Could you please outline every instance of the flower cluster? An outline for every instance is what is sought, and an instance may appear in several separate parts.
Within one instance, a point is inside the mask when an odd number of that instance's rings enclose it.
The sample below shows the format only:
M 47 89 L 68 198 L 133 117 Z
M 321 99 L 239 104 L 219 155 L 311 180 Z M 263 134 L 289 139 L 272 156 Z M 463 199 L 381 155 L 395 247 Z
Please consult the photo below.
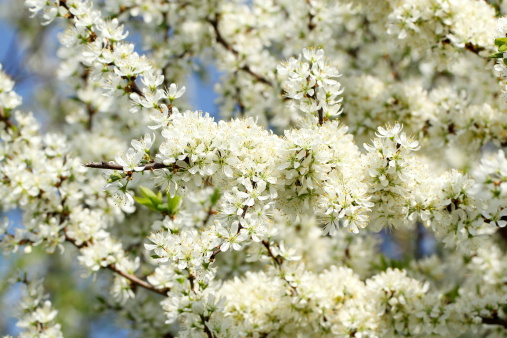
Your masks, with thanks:
M 507 6 L 486 1 L 427 0 L 351 1 L 307 0 L 237 1 L 27 0 L 24 5 L 46 25 L 54 21 L 70 24 L 59 36 L 57 82 L 40 89 L 44 109 L 57 116 L 43 136 L 34 115 L 16 111 L 22 100 L 13 90 L 14 82 L 0 69 L 0 197 L 3 209 L 22 209 L 23 226 L 6 221 L 0 227 L 0 244 L 6 252 L 24 251 L 40 246 L 50 253 L 77 248 L 75 258 L 89 275 L 105 269 L 114 274 L 110 284 L 111 308 L 126 312 L 140 334 L 219 337 L 252 336 L 420 336 L 461 334 L 468 330 L 483 333 L 495 323 L 500 337 L 504 335 L 507 256 L 492 242 L 507 223 L 504 152 L 499 149 L 477 161 L 486 147 L 503 148 L 507 139 L 507 115 L 499 96 L 498 80 L 482 55 L 491 49 L 495 11 L 507 13 Z M 216 85 L 221 116 L 236 118 L 218 121 L 211 114 L 190 110 L 182 98 L 191 72 L 205 73 L 210 57 L 222 76 Z M 32 326 L 60 337 L 60 326 L 51 324 L 56 314 L 39 289 L 29 303 L 29 315 L 20 322 L 30 331 Z M 371 232 L 388 227 L 403 253 L 403 260 L 395 261 L 378 252 L 380 237 Z M 433 233 L 443 255 L 422 259 L 410 247 L 421 245 L 420 228 Z M 52 64 L 40 55 L 33 68 L 42 74 Z M 502 61 L 507 43 L 504 37 L 496 41 Z M 126 40 L 130 35 L 143 38 L 137 46 Z M 500 34 L 505 35 L 505 21 L 500 19 Z M 157 297 L 137 292 L 141 287 Z M 496 66 L 501 73 L 506 69 L 503 63 Z
M 372 196 L 371 202 L 376 206 L 371 217 L 373 227 L 379 229 L 385 226 L 398 227 L 405 222 L 405 217 L 406 212 L 404 204 L 407 198 L 409 193 L 413 188 L 412 184 L 417 184 L 416 177 L 414 170 L 417 165 L 411 153 L 419 149 L 418 142 L 410 139 L 405 132 L 401 132 L 403 126 L 397 123 L 395 126 L 386 129 L 379 127 L 377 136 L 371 145 L 363 145 L 367 151 L 364 162 L 367 174 L 365 179 L 368 182 L 369 192 Z
M 21 105 L 22 100 L 20 96 L 13 91 L 14 83 L 2 70 L 2 66 L 0 64 L 0 105 L 3 109 L 7 110 L 11 110 Z
M 12 280 L 12 283 L 21 282 L 25 288 L 22 298 L 18 304 L 19 319 L 16 325 L 22 329 L 19 337 L 48 337 L 63 338 L 60 324 L 55 322 L 58 311 L 54 309 L 50 300 L 47 300 L 48 295 L 44 293 L 43 280 L 30 280 L 18 278 L 17 280 Z M 5 336 L 11 338 L 10 336 Z
M 486 202 L 487 206 L 482 213 L 482 216 L 488 220 L 493 226 L 504 227 L 507 225 L 507 207 L 505 200 L 507 193 L 507 186 L 506 182 L 507 176 L 507 162 L 504 151 L 500 150 L 494 154 L 486 154 L 482 160 L 480 165 L 474 173 L 475 184 L 474 189 L 477 197 Z
M 328 63 L 324 57 L 324 51 L 321 49 L 303 49 L 303 56 L 299 55 L 298 59 L 291 58 L 285 63 L 277 67 L 278 74 L 287 78 L 283 84 L 283 88 L 288 98 L 293 99 L 296 107 L 305 113 L 314 115 L 318 115 L 320 124 L 322 124 L 322 119 L 336 116 L 341 113 L 341 104 L 342 98 L 337 97 L 344 91 L 340 83 L 335 79 L 341 76 L 336 67 Z
M 444 53 L 453 53 L 457 49 L 474 49 L 473 46 L 483 48 L 491 48 L 491 42 L 494 35 L 495 10 L 488 3 L 471 0 L 462 1 L 444 0 L 427 0 L 421 1 L 417 0 L 389 1 L 381 4 L 370 0 L 360 0 L 352 3 L 363 7 L 369 11 L 369 17 L 376 22 L 379 30 L 384 30 L 390 35 L 394 35 L 421 54 L 434 49 L 439 49 Z

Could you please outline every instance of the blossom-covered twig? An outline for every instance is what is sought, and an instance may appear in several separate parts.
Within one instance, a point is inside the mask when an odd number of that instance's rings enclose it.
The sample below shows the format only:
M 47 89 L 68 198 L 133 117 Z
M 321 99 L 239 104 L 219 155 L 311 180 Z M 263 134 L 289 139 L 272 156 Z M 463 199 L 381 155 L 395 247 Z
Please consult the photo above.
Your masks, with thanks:
M 160 289 L 156 288 L 147 282 L 134 275 L 128 273 L 120 269 L 113 263 L 106 266 L 106 268 L 123 277 L 130 281 L 134 284 L 152 292 L 165 296 L 167 296 L 167 293 L 171 290 L 168 288 L 164 288 Z M 72 244 L 79 249 L 89 246 L 89 243 L 85 242 L 78 244 L 75 239 L 71 238 L 66 233 L 65 237 L 66 241 Z
M 215 33 L 216 37 L 216 41 L 223 47 L 227 50 L 231 52 L 236 57 L 240 57 L 239 52 L 235 49 L 226 41 L 221 32 L 219 28 L 219 19 L 220 15 L 218 14 L 213 18 L 208 18 L 207 20 L 212 27 Z M 269 86 L 273 86 L 273 83 L 263 76 L 253 71 L 248 64 L 246 64 L 238 68 L 238 69 L 243 71 L 249 74 L 256 79 L 256 80 Z
M 118 164 L 103 161 L 101 162 L 91 162 L 83 164 L 83 166 L 91 168 L 99 169 L 118 170 L 122 170 L 123 172 L 123 166 Z M 152 170 L 168 168 L 177 168 L 177 166 L 173 165 L 166 165 L 162 163 L 159 163 L 155 162 L 153 163 L 149 163 L 143 166 L 142 165 L 142 170 Z

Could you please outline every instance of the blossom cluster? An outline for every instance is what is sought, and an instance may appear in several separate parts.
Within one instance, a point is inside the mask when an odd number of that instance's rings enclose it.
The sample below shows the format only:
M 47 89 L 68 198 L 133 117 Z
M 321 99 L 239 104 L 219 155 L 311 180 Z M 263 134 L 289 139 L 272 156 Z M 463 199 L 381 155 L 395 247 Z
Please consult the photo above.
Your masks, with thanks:
M 47 299 L 48 295 L 44 293 L 43 280 L 28 280 L 24 278 L 11 279 L 13 283 L 22 282 L 24 287 L 22 299 L 18 303 L 19 320 L 16 324 L 22 331 L 19 336 L 23 338 L 47 337 L 62 338 L 64 337 L 61 330 L 61 326 L 55 321 L 58 311 L 53 308 L 51 301 Z M 12 336 L 4 336 L 10 338 Z
M 288 78 L 282 83 L 287 96 L 295 101 L 295 106 L 305 113 L 317 115 L 317 111 L 322 125 L 322 119 L 336 116 L 341 113 L 341 103 L 342 99 L 337 97 L 344 91 L 340 83 L 335 79 L 341 75 L 336 68 L 327 64 L 324 58 L 324 51 L 321 49 L 315 50 L 303 49 L 304 62 L 300 54 L 299 59 L 291 58 L 284 64 L 277 67 L 278 74 Z
M 239 1 L 25 0 L 29 11 L 42 17 L 42 25 L 65 23 L 69 26 L 59 36 L 56 106 L 47 105 L 58 117 L 44 136 L 33 114 L 17 111 L 22 99 L 13 91 L 14 82 L 0 69 L 0 197 L 4 209 L 21 208 L 23 226 L 6 221 L 0 227 L 0 245 L 5 252 L 29 252 L 39 245 L 49 253 L 67 250 L 87 274 L 101 279 L 100 270 L 112 272 L 109 308 L 138 311 L 129 317 L 146 336 L 163 335 L 222 337 L 250 336 L 353 336 L 374 337 L 448 335 L 490 330 L 504 336 L 507 258 L 495 243 L 507 222 L 505 174 L 506 115 L 493 67 L 481 56 L 492 49 L 495 11 L 507 13 L 507 7 L 474 0 L 383 1 L 277 0 Z M 216 86 L 223 121 L 188 107 L 186 91 L 189 72 L 203 70 L 209 58 L 222 73 Z M 406 260 L 396 261 L 377 251 L 381 240 L 374 232 L 387 228 L 407 248 L 421 226 L 435 236 L 441 255 L 422 259 L 405 249 Z M 32 297 L 27 325 L 60 332 L 59 325 L 46 326 L 57 314 L 39 293 Z M 136 34 L 143 40 L 136 46 L 126 39 Z M 489 155 L 484 147 L 500 148 Z
M 387 34 L 396 36 L 399 40 L 404 40 L 420 53 L 434 49 L 441 49 L 444 53 L 452 52 L 456 49 L 462 49 L 478 47 L 490 49 L 491 41 L 494 36 L 495 22 L 495 9 L 487 3 L 470 0 L 463 1 L 447 0 L 427 0 L 421 1 L 415 0 L 389 1 L 382 3 L 370 0 L 353 1 L 353 3 L 368 9 L 370 19 L 376 21 L 380 29 L 385 29 Z

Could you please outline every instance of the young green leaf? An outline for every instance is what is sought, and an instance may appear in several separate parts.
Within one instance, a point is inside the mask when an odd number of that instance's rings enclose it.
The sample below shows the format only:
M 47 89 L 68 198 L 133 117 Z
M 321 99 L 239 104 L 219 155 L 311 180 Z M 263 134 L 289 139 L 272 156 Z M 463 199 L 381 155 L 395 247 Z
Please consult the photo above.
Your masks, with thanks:
M 154 205 L 158 205 L 158 204 L 162 203 L 162 195 L 160 194 L 156 194 L 150 189 L 143 186 L 140 186 L 139 188 L 144 197 L 145 197 L 149 199 L 153 202 Z
M 175 195 L 174 197 L 170 197 L 168 194 L 167 199 L 167 211 L 169 215 L 176 215 L 179 209 L 181 198 L 182 197 Z

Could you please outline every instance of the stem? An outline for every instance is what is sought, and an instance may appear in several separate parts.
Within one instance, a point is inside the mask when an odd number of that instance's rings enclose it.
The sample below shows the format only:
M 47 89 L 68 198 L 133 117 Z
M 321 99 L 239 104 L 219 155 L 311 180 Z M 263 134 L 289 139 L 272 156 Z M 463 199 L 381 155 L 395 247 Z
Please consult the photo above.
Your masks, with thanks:
M 97 111 L 89 102 L 88 104 L 87 102 L 86 107 L 88 114 L 87 130 L 90 131 L 92 130 L 93 124 L 93 118 Z
M 216 41 L 221 45 L 227 50 L 231 52 L 234 56 L 239 57 L 240 53 L 229 44 L 225 39 L 221 33 L 218 27 L 218 20 L 219 14 L 217 14 L 216 18 L 213 19 L 207 18 L 207 20 L 211 25 L 215 33 L 216 37 Z M 249 74 L 253 77 L 258 81 L 270 86 L 273 87 L 273 84 L 267 79 L 261 75 L 253 71 L 247 64 L 237 69 L 244 71 Z
M 208 338 L 212 338 L 213 336 L 212 332 L 209 329 L 206 325 L 206 321 L 207 321 L 206 317 L 204 315 L 200 315 L 200 318 L 202 322 L 204 327 L 204 331 L 206 334 Z
M 129 280 L 136 285 L 146 289 L 153 292 L 166 296 L 167 296 L 167 292 L 171 290 L 167 288 L 160 289 L 157 289 L 151 285 L 147 282 L 141 279 L 134 275 L 129 274 L 123 271 L 118 269 L 114 264 L 111 264 L 107 266 L 108 269 L 120 275 Z
M 263 240 L 262 242 L 263 246 L 267 249 L 268 254 L 273 260 L 277 265 L 277 266 L 280 270 L 281 268 L 282 263 L 278 260 L 278 258 L 274 256 L 273 252 L 271 250 L 269 242 L 267 240 Z
M 123 166 L 116 164 L 104 161 L 100 162 L 91 162 L 83 164 L 83 166 L 91 168 L 102 169 L 115 170 L 119 170 L 123 171 Z M 156 162 L 152 163 L 149 163 L 143 167 L 143 171 L 149 170 L 153 170 L 167 168 L 177 168 L 177 166 L 173 164 L 171 165 L 166 165 L 162 163 Z
M 496 314 L 492 316 L 494 317 L 488 318 L 481 317 L 482 319 L 483 324 L 494 325 L 500 325 L 504 327 L 505 328 L 507 328 L 507 320 L 502 318 L 499 318 L 497 314 Z
M 153 292 L 167 297 L 167 293 L 171 290 L 168 288 L 158 289 L 151 285 L 146 281 L 141 279 L 135 275 L 129 274 L 117 268 L 114 263 L 109 265 L 105 267 L 114 272 L 131 281 L 135 285 L 136 285 Z M 76 240 L 70 237 L 65 233 L 65 239 L 79 249 L 89 246 L 92 243 L 88 242 L 77 245 Z
M 316 25 L 314 21 L 315 16 L 314 15 L 312 12 L 312 7 L 313 7 L 310 0 L 306 0 L 307 3 L 309 7 L 308 14 L 308 22 L 307 27 L 310 33 L 312 31 L 316 28 Z
M 135 81 L 135 78 L 131 79 L 129 84 L 126 89 L 129 91 L 133 92 L 137 94 L 142 97 L 145 97 L 144 93 L 143 93 L 137 85 Z
M 321 125 L 322 126 L 324 121 L 323 114 L 323 110 L 321 107 L 318 111 L 318 121 L 319 125 Z
M 281 275 L 280 276 L 287 284 L 292 289 L 293 295 L 298 295 L 298 291 L 296 287 L 291 284 L 283 275 L 283 271 L 282 267 L 283 261 L 283 257 L 279 256 L 275 256 L 271 250 L 271 248 L 270 244 L 267 240 L 263 240 L 262 242 L 263 246 L 267 249 L 268 254 L 276 264 L 278 269 L 279 269 Z

